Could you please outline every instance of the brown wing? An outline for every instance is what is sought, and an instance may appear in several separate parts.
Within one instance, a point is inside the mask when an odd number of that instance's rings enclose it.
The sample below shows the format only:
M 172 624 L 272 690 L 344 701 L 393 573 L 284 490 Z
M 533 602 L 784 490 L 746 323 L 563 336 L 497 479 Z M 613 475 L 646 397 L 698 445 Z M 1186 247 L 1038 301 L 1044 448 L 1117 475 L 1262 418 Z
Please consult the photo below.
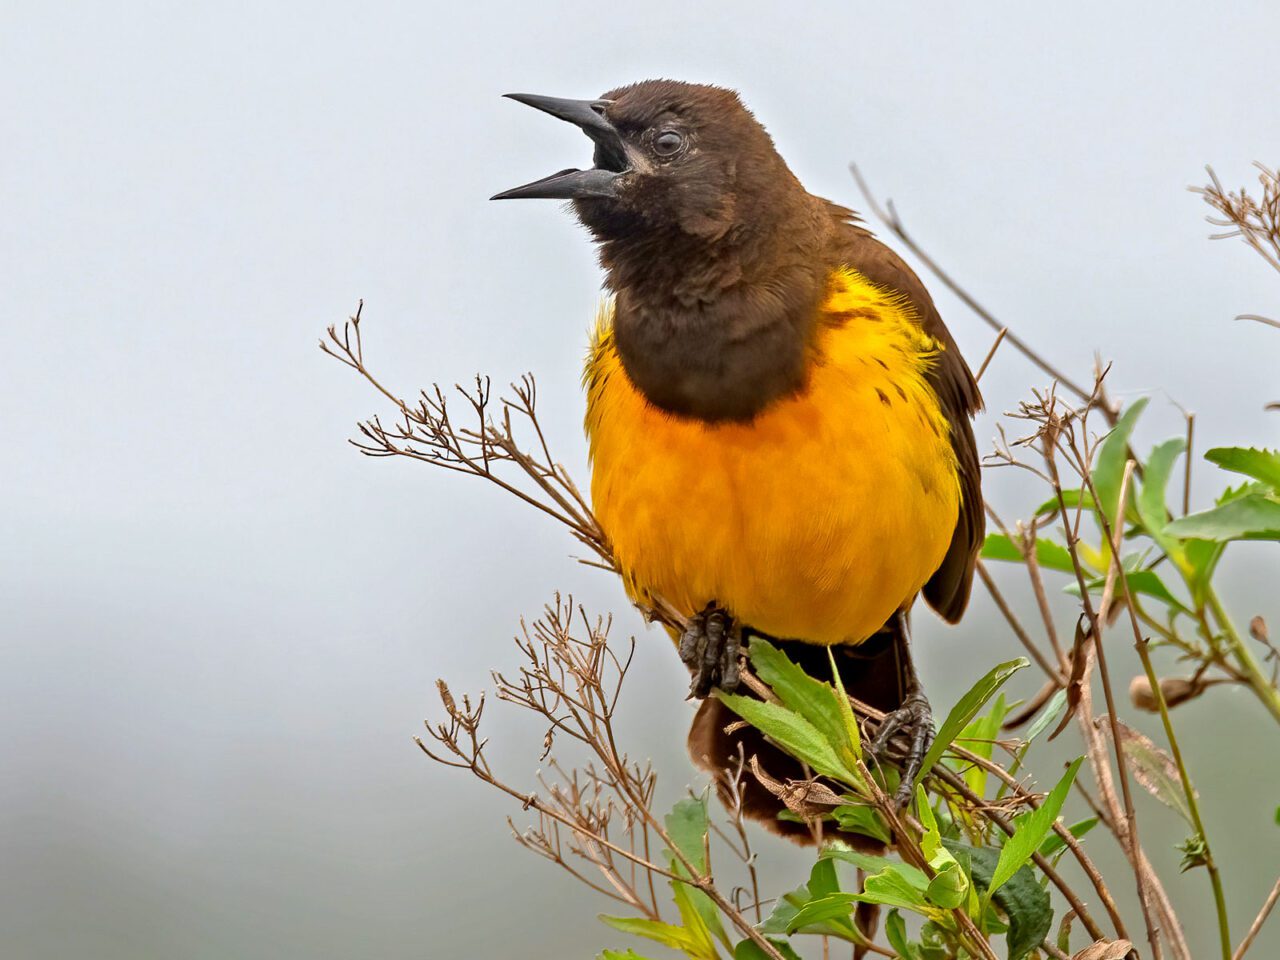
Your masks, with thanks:
M 931 607 L 949 622 L 958 622 L 966 607 L 977 558 L 984 536 L 985 524 L 979 465 L 971 418 L 983 406 L 977 383 L 921 281 L 903 260 L 864 228 L 850 221 L 849 212 L 832 204 L 832 211 L 839 221 L 839 256 L 871 281 L 906 295 L 916 308 L 925 331 L 945 347 L 928 375 L 951 429 L 951 440 L 957 458 L 963 502 L 951 543 L 943 562 L 923 588 L 924 597 Z

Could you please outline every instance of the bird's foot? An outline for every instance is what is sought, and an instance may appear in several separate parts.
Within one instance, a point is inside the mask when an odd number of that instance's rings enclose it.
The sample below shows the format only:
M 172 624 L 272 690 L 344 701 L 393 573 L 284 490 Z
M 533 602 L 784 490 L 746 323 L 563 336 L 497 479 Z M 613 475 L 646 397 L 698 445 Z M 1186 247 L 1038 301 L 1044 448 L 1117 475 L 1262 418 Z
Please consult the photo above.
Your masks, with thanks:
M 886 715 L 870 747 L 871 753 L 882 760 L 888 756 L 891 742 L 899 733 L 906 738 L 908 745 L 906 753 L 901 762 L 901 775 L 899 785 L 894 797 L 894 803 L 900 809 L 908 806 L 914 794 L 915 781 L 926 753 L 931 745 L 935 735 L 930 704 L 922 692 L 917 690 L 908 694 L 901 707 Z
M 741 630 L 729 613 L 713 601 L 704 610 L 692 617 L 680 639 L 679 648 L 681 659 L 693 673 L 689 695 L 703 700 L 715 687 L 730 693 L 738 686 L 740 675 L 739 655 L 741 646 Z

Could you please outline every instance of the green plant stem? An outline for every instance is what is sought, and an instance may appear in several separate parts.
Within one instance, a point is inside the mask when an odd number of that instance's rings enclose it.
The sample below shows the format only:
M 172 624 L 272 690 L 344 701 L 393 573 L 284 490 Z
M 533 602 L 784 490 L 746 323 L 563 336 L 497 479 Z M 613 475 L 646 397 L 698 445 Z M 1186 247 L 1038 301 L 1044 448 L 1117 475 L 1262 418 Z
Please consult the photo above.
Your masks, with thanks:
M 1210 587 L 1206 592 L 1206 601 L 1219 627 L 1227 639 L 1232 652 L 1248 684 L 1276 720 L 1280 723 L 1280 692 L 1263 672 L 1258 662 L 1249 648 L 1232 623 L 1215 591 Z
M 1179 774 L 1184 794 L 1193 825 L 1204 847 L 1204 858 L 1214 896 L 1223 960 L 1231 960 L 1232 950 L 1225 894 L 1220 874 L 1211 850 L 1198 806 L 1198 800 L 1187 770 L 1171 721 L 1166 701 L 1148 650 L 1148 641 L 1140 635 L 1135 618 L 1135 646 L 1158 706 L 1162 722 Z

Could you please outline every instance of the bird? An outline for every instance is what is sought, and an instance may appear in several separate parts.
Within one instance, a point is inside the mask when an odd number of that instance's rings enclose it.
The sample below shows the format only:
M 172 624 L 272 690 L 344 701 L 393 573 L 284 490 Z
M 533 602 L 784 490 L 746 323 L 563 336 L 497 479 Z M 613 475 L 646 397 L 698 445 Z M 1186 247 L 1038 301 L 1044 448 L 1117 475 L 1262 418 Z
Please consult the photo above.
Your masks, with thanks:
M 737 756 L 758 757 L 773 777 L 803 778 L 805 769 L 733 715 L 712 692 L 738 688 L 746 638 L 766 637 L 815 678 L 831 679 L 833 661 L 847 691 L 887 713 L 870 747 L 879 756 L 896 737 L 902 770 L 895 801 L 905 805 L 935 728 L 911 655 L 910 611 L 919 596 L 947 622 L 958 622 L 966 607 L 985 525 L 972 421 L 982 402 L 977 383 L 921 280 L 851 210 L 807 192 L 735 90 L 660 78 L 621 86 L 592 101 L 513 93 L 509 98 L 577 126 L 594 144 L 592 167 L 571 168 L 495 195 L 494 199 L 565 199 L 598 248 L 607 295 L 590 336 L 584 376 L 592 506 L 631 599 L 643 605 L 660 598 L 688 621 L 673 639 L 691 674 L 690 696 L 701 701 L 687 741 L 694 761 L 718 776 Z M 779 814 L 782 803 L 762 782 L 742 786 L 745 815 L 803 843 L 809 828 Z

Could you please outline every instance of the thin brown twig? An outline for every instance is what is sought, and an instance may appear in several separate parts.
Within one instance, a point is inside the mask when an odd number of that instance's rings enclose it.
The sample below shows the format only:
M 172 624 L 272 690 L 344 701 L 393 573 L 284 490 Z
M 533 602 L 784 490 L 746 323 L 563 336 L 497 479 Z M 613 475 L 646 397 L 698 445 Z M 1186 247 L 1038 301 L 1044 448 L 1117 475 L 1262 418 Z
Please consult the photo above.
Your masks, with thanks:
M 1256 938 L 1280 897 L 1280 879 L 1278 879 L 1240 944 L 1232 956 L 1232 960 L 1241 960 Z

